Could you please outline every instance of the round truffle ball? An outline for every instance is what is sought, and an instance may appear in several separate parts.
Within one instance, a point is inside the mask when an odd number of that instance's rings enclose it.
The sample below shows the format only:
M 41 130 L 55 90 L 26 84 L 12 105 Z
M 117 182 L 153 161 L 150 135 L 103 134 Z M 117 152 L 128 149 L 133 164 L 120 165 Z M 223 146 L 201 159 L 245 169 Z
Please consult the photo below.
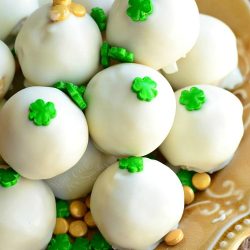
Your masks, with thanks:
M 99 229 L 108 242 L 118 249 L 147 249 L 156 243 L 171 230 L 175 228 L 181 219 L 184 207 L 184 198 L 182 185 L 173 171 L 158 161 L 143 158 L 143 171 L 138 173 L 130 173 L 125 169 L 119 169 L 119 163 L 115 163 L 104 171 L 98 178 L 94 186 L 91 196 L 91 202 L 90 206 L 93 217 Z
M 0 3 L 0 21 L 1 25 L 0 34 L 0 40 L 4 40 L 16 27 L 21 22 L 30 15 L 39 7 L 38 2 L 38 0 L 24 0 L 20 1 L 12 0 L 1 0 Z
M 222 168 L 231 160 L 240 142 L 244 132 L 242 117 L 243 113 L 243 108 L 241 103 L 238 98 L 228 91 L 218 87 L 210 85 L 200 85 L 196 87 L 205 93 L 205 102 L 199 110 L 188 111 L 187 107 L 189 108 L 201 98 L 201 91 L 194 93 L 189 87 L 179 90 L 175 93 L 177 108 L 174 124 L 168 136 L 160 148 L 162 153 L 172 165 L 200 172 L 213 172 Z M 188 106 L 180 104 L 182 95 L 182 101 L 186 102 Z
M 148 154 L 157 148 L 164 140 L 168 134 L 174 121 L 175 109 L 175 96 L 170 85 L 162 75 L 153 69 L 143 65 L 135 64 L 122 64 L 113 66 L 100 72 L 91 80 L 86 89 L 85 96 L 88 106 L 86 112 L 86 116 L 89 127 L 90 134 L 97 147 L 106 153 L 111 155 L 126 156 L 130 155 L 141 156 Z M 145 95 L 153 95 L 151 100 L 145 101 L 138 98 L 140 94 Z M 138 87 L 137 92 L 131 91 L 134 84 Z
M 95 1 L 91 0 L 77 0 L 74 2 L 84 5 L 86 7 L 88 12 L 91 12 L 91 9 L 97 7 L 101 8 L 107 13 L 108 13 L 111 7 L 115 0 L 93 0 Z
M 15 71 L 15 61 L 13 56 L 11 52 L 7 46 L 1 40 L 0 43 L 0 87 L 0 98 L 2 98 L 6 93 L 7 92 L 14 77 Z
M 64 93 L 54 88 L 46 87 L 30 87 L 20 91 L 8 100 L 0 112 L 0 154 L 7 163 L 14 169 L 23 176 L 30 179 L 44 179 L 51 178 L 64 172 L 75 165 L 80 159 L 86 149 L 88 141 L 88 130 L 86 120 L 84 114 Z M 42 119 L 46 121 L 48 115 L 51 119 L 49 125 L 39 126 L 35 124 L 35 120 L 30 120 L 31 115 L 38 121 Z M 54 109 L 48 107 L 49 103 L 54 103 Z M 44 104 L 36 103 L 39 99 L 44 101 Z M 35 107 L 30 112 L 31 104 L 35 104 Z M 47 113 L 42 113 L 44 109 Z M 47 108 L 51 113 L 48 114 Z
M 186 57 L 181 59 L 177 62 L 178 68 L 178 72 L 166 76 L 173 88 L 178 89 L 183 88 L 187 86 L 201 84 L 211 84 L 218 85 L 220 81 L 237 68 L 238 62 L 237 42 L 234 34 L 230 28 L 223 22 L 213 17 L 205 15 L 200 15 L 200 20 L 201 26 L 198 40 L 192 50 L 188 53 Z
M 87 14 L 82 17 L 78 17 L 72 14 L 64 21 L 51 22 L 49 13 L 51 9 L 51 5 L 45 5 L 30 16 L 23 26 L 16 39 L 15 48 L 23 73 L 28 82 L 33 85 L 46 86 L 50 86 L 59 81 L 68 81 L 76 84 L 80 84 L 85 82 L 93 76 L 99 69 L 99 54 L 102 41 L 101 34 L 98 27 L 93 19 Z M 33 59 L 38 57 L 38 61 Z
M 47 184 L 50 186 L 54 193 L 57 198 L 65 200 L 71 200 L 80 198 L 84 197 L 89 193 L 90 193 L 97 178 L 104 169 L 116 161 L 116 157 L 106 155 L 102 153 L 96 149 L 91 141 L 89 141 L 86 151 L 77 164 L 69 170 L 62 174 L 55 177 L 51 179 L 46 180 Z
M 110 11 L 107 28 L 107 39 L 110 44 L 126 48 L 127 50 L 134 52 L 136 62 L 150 66 L 158 70 L 176 63 L 176 61 L 185 56 L 191 49 L 194 45 L 197 39 L 199 31 L 199 13 L 195 0 L 158 0 L 152 1 L 152 13 L 148 15 L 147 19 L 143 21 L 133 21 L 131 17 L 127 14 L 128 10 L 139 13 L 144 16 L 143 5 L 140 5 L 142 9 L 138 9 L 138 6 L 130 6 L 128 1 L 120 0 L 116 0 L 113 5 Z
M 40 181 L 34 181 L 23 178 L 21 178 L 16 185 L 8 188 L 0 187 L 0 232 L 1 249 L 16 249 L 20 250 L 35 249 L 45 249 L 52 236 L 56 219 L 56 211 L 55 198 L 52 192 L 44 182 Z

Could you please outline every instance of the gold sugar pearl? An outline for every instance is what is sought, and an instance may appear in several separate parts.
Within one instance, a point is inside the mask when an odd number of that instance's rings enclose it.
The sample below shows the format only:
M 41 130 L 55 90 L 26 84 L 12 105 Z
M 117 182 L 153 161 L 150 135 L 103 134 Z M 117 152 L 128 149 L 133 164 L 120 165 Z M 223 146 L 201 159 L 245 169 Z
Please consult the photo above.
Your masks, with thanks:
M 70 5 L 72 1 L 70 0 L 53 0 L 53 5 L 55 6 L 56 5 L 60 5 L 69 6 Z
M 194 201 L 195 196 L 194 192 L 192 188 L 188 186 L 183 186 L 184 196 L 185 205 L 189 205 L 190 204 Z
M 61 5 L 55 5 L 57 6 L 52 6 L 51 10 L 50 11 L 50 17 L 52 21 L 62 21 L 68 18 L 70 14 L 70 12 L 67 6 Z
M 70 211 L 71 215 L 75 218 L 83 218 L 87 211 L 87 208 L 84 202 L 77 200 L 72 202 L 71 201 L 70 207 Z
M 201 191 L 205 190 L 206 189 L 210 186 L 211 182 L 211 178 L 209 174 L 205 173 L 196 173 L 192 178 L 192 183 L 195 188 Z
M 66 219 L 62 218 L 58 218 L 57 217 L 56 222 L 55 228 L 53 233 L 56 235 L 61 234 L 66 234 L 68 232 L 69 228 L 69 224 Z
M 86 208 L 90 208 L 90 195 L 86 197 L 85 200 L 85 205 L 88 207 Z
M 81 237 L 82 237 L 87 234 L 88 229 L 86 223 L 80 220 L 79 220 L 72 222 L 69 227 L 69 231 L 70 235 L 76 238 Z
M 170 232 L 165 236 L 164 240 L 166 244 L 170 246 L 174 246 L 178 244 L 183 240 L 184 236 L 184 234 L 182 230 L 181 229 L 178 229 L 174 230 Z
M 80 17 L 81 17 L 85 16 L 86 12 L 87 12 L 85 7 L 83 5 L 75 3 L 72 2 L 69 8 L 70 8 L 70 12 L 72 12 L 75 16 Z
M 95 221 L 94 220 L 90 211 L 86 213 L 84 217 L 84 220 L 86 224 L 90 227 L 96 227 Z

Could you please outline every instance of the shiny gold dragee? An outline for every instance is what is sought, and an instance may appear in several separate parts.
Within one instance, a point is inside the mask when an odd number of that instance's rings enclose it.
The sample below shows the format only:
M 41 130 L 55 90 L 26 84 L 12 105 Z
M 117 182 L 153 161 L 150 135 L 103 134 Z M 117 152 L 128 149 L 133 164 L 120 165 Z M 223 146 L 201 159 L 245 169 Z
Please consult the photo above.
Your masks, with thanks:
M 85 7 L 82 5 L 70 2 L 72 1 L 70 0 L 53 0 L 53 4 L 50 11 L 50 19 L 54 22 L 63 21 L 67 19 L 71 13 L 77 17 L 81 17 L 85 16 L 86 12 L 87 12 Z
M 194 201 L 195 196 L 194 192 L 192 188 L 188 186 L 183 186 L 184 196 L 185 205 L 189 205 L 190 204 Z
M 183 240 L 184 236 L 184 234 L 182 230 L 181 229 L 178 229 L 174 230 L 170 232 L 165 236 L 164 240 L 166 244 L 170 246 L 174 246 L 178 244 Z
M 74 221 L 70 224 L 69 228 L 69 232 L 71 236 L 76 238 L 80 237 L 84 237 L 82 236 L 86 235 L 86 234 L 88 230 L 88 228 L 86 224 L 86 223 L 81 220 L 76 220 L 78 221 Z
M 87 212 L 87 208 L 84 202 L 83 202 L 79 200 L 74 200 L 76 201 L 71 202 L 70 207 L 70 212 L 72 216 L 72 217 L 77 218 L 83 218 L 84 216 Z
M 90 195 L 86 197 L 85 200 L 85 205 L 88 207 L 86 208 L 90 208 Z
M 56 221 L 56 225 L 53 233 L 56 235 L 61 234 L 66 234 L 68 232 L 69 228 L 69 224 L 67 220 L 63 218 L 57 218 Z
M 86 213 L 84 217 L 84 220 L 88 227 L 95 227 L 96 225 L 94 220 L 90 211 Z
M 196 173 L 193 177 L 192 179 L 192 183 L 195 188 L 201 191 L 205 190 L 206 189 L 210 186 L 211 182 L 211 178 L 209 174 L 205 173 Z

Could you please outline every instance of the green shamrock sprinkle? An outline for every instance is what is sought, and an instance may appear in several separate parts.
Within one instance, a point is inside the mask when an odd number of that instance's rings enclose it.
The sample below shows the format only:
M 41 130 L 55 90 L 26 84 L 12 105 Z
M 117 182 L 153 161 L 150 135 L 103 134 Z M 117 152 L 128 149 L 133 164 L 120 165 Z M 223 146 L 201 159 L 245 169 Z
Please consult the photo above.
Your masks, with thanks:
M 45 101 L 41 99 L 37 99 L 36 101 L 30 104 L 29 109 L 29 115 L 28 117 L 30 121 L 34 121 L 32 122 L 37 126 L 48 126 L 50 123 L 52 119 L 56 117 L 56 110 L 54 104 L 55 103 L 49 102 L 45 103 Z
M 70 216 L 69 205 L 67 201 L 59 200 L 57 200 L 56 205 L 57 218 L 66 218 Z
M 143 158 L 141 157 L 127 157 L 129 158 L 125 158 L 119 159 L 119 168 L 122 169 L 127 169 L 129 173 L 134 173 L 143 171 Z
M 127 14 L 132 20 L 136 22 L 141 21 L 146 21 L 151 14 L 153 13 L 153 5 L 152 0 L 129 0 L 128 5 L 129 3 L 129 6 L 127 10 Z
M 83 96 L 86 89 L 85 86 L 81 85 L 82 86 L 78 86 L 74 84 L 73 83 L 60 81 L 52 86 L 66 93 L 81 110 L 83 110 L 87 108 L 87 104 L 84 99 Z
M 52 238 L 50 242 L 47 250 L 71 250 L 72 246 L 72 244 L 71 244 L 69 236 L 66 234 L 60 234 L 62 235 L 58 235 L 54 238 Z
M 111 47 L 109 50 L 108 54 L 111 59 L 116 60 L 122 62 L 126 62 L 130 63 L 134 62 L 134 54 L 128 51 L 124 48 L 116 47 Z
M 189 90 L 183 90 L 179 99 L 179 103 L 185 106 L 188 111 L 200 110 L 205 102 L 206 102 L 206 97 L 204 91 L 196 87 L 193 87 Z
M 85 238 L 77 238 L 75 241 L 71 250 L 91 250 L 91 246 L 89 240 Z
M 107 42 L 103 42 L 100 52 L 101 56 L 101 63 L 104 68 L 106 68 L 110 66 L 110 59 L 115 60 L 121 62 L 133 63 L 134 61 L 134 53 L 130 52 L 124 48 L 120 47 L 115 47 L 110 46 Z
M 109 244 L 100 233 L 96 233 L 93 237 L 91 241 L 91 246 L 93 250 L 111 250 L 112 248 Z
M 103 42 L 102 46 L 101 47 L 101 65 L 105 68 L 109 67 L 110 66 L 109 53 L 110 46 L 107 42 Z
M 137 94 L 137 98 L 140 100 L 149 102 L 151 101 L 157 96 L 158 92 L 156 88 L 157 87 L 157 83 L 151 79 L 152 78 L 145 76 L 147 77 L 141 78 L 139 77 L 135 78 L 132 84 L 131 88 L 133 92 Z
M 20 178 L 20 175 L 12 169 L 10 168 L 6 169 L 2 169 L 1 167 L 0 172 L 0 185 L 5 188 L 8 188 L 13 186 L 16 185 Z
M 95 7 L 94 9 L 93 7 L 90 14 L 93 19 L 94 19 L 100 30 L 100 31 L 104 31 L 106 30 L 107 22 L 107 16 L 103 9 L 98 7 Z
M 195 173 L 194 171 L 190 171 L 181 169 L 181 170 L 178 171 L 177 175 L 183 186 L 188 186 L 193 189 L 194 193 L 196 190 L 192 183 L 192 177 L 193 177 Z

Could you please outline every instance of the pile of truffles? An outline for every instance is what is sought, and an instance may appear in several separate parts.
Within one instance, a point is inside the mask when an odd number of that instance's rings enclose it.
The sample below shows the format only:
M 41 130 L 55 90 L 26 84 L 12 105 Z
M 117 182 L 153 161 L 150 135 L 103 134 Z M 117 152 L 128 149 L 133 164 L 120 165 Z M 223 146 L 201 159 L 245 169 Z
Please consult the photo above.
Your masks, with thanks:
M 185 206 L 194 202 L 195 192 L 207 189 L 212 181 L 210 174 L 223 169 L 232 159 L 241 141 L 244 131 L 242 118 L 243 112 L 242 103 L 227 89 L 239 83 L 241 76 L 238 66 L 238 54 L 235 35 L 227 25 L 216 18 L 199 13 L 195 0 L 76 0 L 42 0 L 0 0 L 0 88 L 1 107 L 0 114 L 0 201 L 0 250 L 110 250 L 153 250 L 163 241 L 168 245 L 176 245 L 185 237 L 179 225 Z M 20 87 L 15 91 L 17 83 Z

